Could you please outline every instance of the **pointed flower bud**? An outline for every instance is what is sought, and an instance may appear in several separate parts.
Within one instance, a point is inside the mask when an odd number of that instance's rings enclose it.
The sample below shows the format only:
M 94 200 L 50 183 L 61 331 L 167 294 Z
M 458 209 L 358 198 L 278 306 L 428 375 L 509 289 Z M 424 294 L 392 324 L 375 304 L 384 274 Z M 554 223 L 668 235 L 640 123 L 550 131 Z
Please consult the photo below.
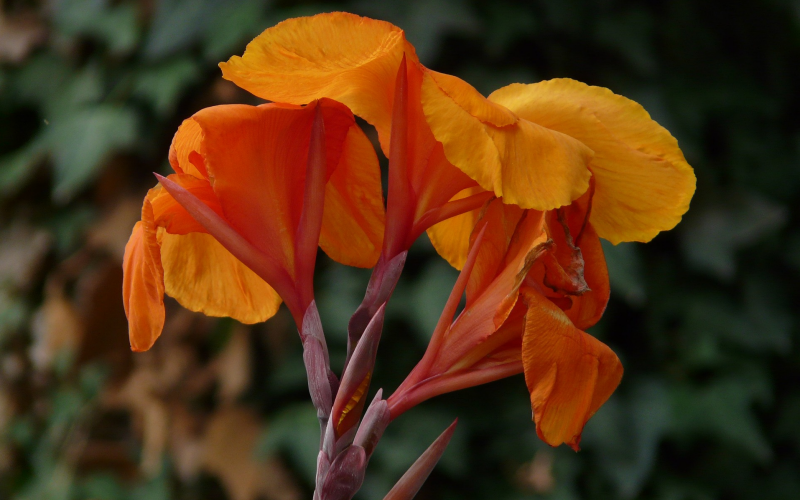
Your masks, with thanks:
M 413 499 L 422 486 L 445 451 L 455 430 L 457 423 L 457 418 L 426 450 L 414 463 L 389 492 L 384 498 L 384 500 L 409 500 Z

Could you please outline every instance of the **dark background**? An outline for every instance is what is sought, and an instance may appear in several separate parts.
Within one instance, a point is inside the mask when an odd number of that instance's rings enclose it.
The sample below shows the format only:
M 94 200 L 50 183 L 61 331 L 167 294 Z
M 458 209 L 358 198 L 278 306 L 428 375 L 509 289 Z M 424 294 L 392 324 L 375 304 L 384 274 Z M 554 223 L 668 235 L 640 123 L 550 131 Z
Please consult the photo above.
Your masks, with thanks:
M 131 355 L 120 297 L 122 252 L 154 171 L 167 172 L 167 147 L 181 120 L 209 104 L 258 101 L 221 78 L 216 63 L 242 51 L 248 39 L 286 17 L 340 9 L 388 20 L 404 28 L 426 66 L 464 78 L 485 93 L 507 84 L 565 76 L 606 87 L 637 101 L 676 136 L 699 181 L 691 209 L 679 227 L 647 244 L 606 245 L 614 295 L 603 320 L 591 331 L 618 352 L 626 370 L 621 387 L 586 427 L 580 454 L 538 442 L 522 376 L 438 398 L 410 411 L 391 426 L 371 463 L 360 499 L 379 499 L 427 444 L 457 416 L 461 420 L 452 444 L 419 499 L 800 499 L 800 352 L 798 345 L 800 138 L 800 3 L 784 0 L 742 2 L 579 0 L 525 2 L 450 0 L 324 3 L 254 0 L 67 0 L 47 2 L 4 0 L 0 20 L 0 497 L 37 500 L 308 499 L 319 433 L 307 393 L 296 331 L 286 311 L 264 324 L 251 327 L 189 313 L 169 299 L 166 332 L 150 353 Z M 406 273 L 392 302 L 373 389 L 393 390 L 419 358 L 456 275 L 423 238 L 412 251 Z M 341 367 L 346 321 L 360 300 L 369 272 L 336 265 L 320 256 L 317 298 L 336 364 Z

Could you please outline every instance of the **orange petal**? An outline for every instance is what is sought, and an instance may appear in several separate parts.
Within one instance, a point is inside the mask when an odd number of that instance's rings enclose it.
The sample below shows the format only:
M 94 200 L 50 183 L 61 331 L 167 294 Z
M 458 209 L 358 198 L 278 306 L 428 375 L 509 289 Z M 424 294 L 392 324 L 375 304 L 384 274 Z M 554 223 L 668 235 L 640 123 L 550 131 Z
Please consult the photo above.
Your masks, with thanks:
M 496 332 L 506 320 L 517 302 L 518 290 L 532 262 L 541 250 L 548 237 L 543 229 L 543 218 L 541 213 L 533 211 L 522 212 L 518 207 L 502 204 L 501 200 L 495 200 L 489 207 L 483 220 L 488 224 L 467 288 L 467 305 L 446 334 L 443 346 L 439 349 L 438 358 L 430 372 L 434 373 L 447 371 L 476 347 Z M 517 211 L 506 216 L 505 210 Z M 509 238 L 509 226 L 513 235 Z M 483 226 L 479 223 L 476 230 Z
M 206 170 L 201 158 L 197 153 L 200 149 L 200 145 L 202 141 L 202 130 L 197 122 L 192 118 L 184 120 L 173 138 L 169 153 L 169 161 L 174 171 L 180 174 L 186 174 L 205 179 L 208 177 Z
M 504 105 L 521 117 L 579 140 L 596 153 L 590 164 L 596 181 L 596 191 L 590 220 L 600 236 L 616 244 L 623 241 L 650 241 L 658 232 L 673 228 L 687 210 L 695 188 L 695 177 L 692 169 L 686 162 L 676 140 L 662 127 L 656 123 L 640 105 L 604 88 L 594 87 L 569 79 L 557 79 L 530 85 L 513 84 L 494 92 L 489 98 L 493 101 Z
M 320 235 L 320 246 L 332 260 L 348 265 L 367 268 L 376 265 L 383 240 L 385 220 L 380 171 L 376 154 L 372 144 L 357 125 L 353 124 L 348 131 L 344 144 L 339 164 L 326 185 L 322 229 Z
M 265 31 L 249 43 L 242 57 L 234 56 L 226 63 L 219 64 L 224 77 L 251 93 L 268 100 L 298 104 L 304 104 L 325 97 L 344 103 L 357 115 L 362 117 L 378 129 L 385 152 L 388 148 L 395 77 L 404 52 L 413 61 L 417 60 L 412 46 L 407 42 L 401 29 L 386 22 L 338 12 L 287 20 Z
M 517 120 L 503 126 L 495 126 L 491 122 L 502 123 L 499 110 L 504 107 L 489 102 L 468 85 L 453 77 L 442 78 L 427 70 L 422 83 L 422 104 L 428 122 L 436 139 L 442 143 L 447 159 L 487 190 L 492 191 L 508 203 L 539 210 L 547 210 L 568 204 L 586 191 L 590 174 L 587 166 L 592 154 L 591 150 L 573 138 L 525 120 Z
M 454 267 L 460 271 L 463 267 L 469 251 L 470 241 L 470 235 L 478 220 L 481 209 L 477 209 L 438 223 L 427 230 L 428 236 L 436 251 Z M 468 188 L 455 195 L 451 201 L 459 200 L 485 191 L 477 186 L 472 188 Z
M 524 288 L 523 294 L 529 308 L 526 317 L 522 349 L 523 366 L 539 437 L 553 447 L 565 443 L 577 451 L 582 431 L 587 421 L 611 395 L 621 380 L 623 369 L 618 357 L 606 345 L 575 327 L 561 309 L 532 288 Z
M 243 323 L 250 324 L 266 321 L 276 313 L 281 302 L 280 296 L 262 279 L 238 260 L 210 235 L 201 233 L 171 234 L 165 232 L 161 236 L 161 257 L 164 270 L 166 293 L 176 299 L 185 308 L 211 316 L 233 318 Z
M 302 108 L 287 105 L 269 104 L 256 107 L 240 105 L 219 106 L 202 110 L 193 117 L 203 130 L 201 153 L 226 218 L 236 230 L 258 249 L 282 264 L 288 272 L 293 273 L 295 237 L 303 202 L 306 166 L 311 128 L 316 106 L 322 106 L 325 126 L 328 174 L 334 181 L 333 188 L 326 191 L 338 193 L 331 203 L 325 205 L 332 213 L 323 215 L 324 243 L 335 258 L 360 265 L 368 265 L 377 259 L 382 210 L 376 205 L 381 198 L 377 160 L 373 152 L 368 150 L 365 137 L 350 131 L 356 125 L 352 113 L 343 105 L 328 99 Z M 355 248 L 350 240 L 342 241 L 341 232 L 356 227 L 370 246 Z M 336 174 L 335 169 L 340 164 L 345 167 L 344 173 Z
M 164 290 L 163 271 L 153 218 L 152 207 L 146 199 L 142 211 L 142 221 L 136 223 L 125 249 L 123 261 L 123 302 L 129 325 L 129 340 L 133 351 L 147 351 L 160 335 L 164 325 L 165 315 L 163 296 Z
M 585 228 L 579 246 L 581 250 L 584 262 L 584 278 L 590 290 L 582 295 L 573 297 L 571 306 L 564 311 L 567 316 L 578 329 L 584 330 L 596 324 L 603 315 L 610 297 L 609 277 L 606 262 L 600 240 L 590 222 Z

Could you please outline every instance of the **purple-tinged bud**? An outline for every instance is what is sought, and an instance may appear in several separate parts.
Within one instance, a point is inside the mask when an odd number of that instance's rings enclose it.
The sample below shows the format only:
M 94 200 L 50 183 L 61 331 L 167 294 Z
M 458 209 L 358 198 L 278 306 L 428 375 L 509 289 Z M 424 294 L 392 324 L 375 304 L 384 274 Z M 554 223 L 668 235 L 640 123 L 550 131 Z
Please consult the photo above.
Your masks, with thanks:
M 429 447 L 414 463 L 384 498 L 384 500 L 409 500 L 413 499 L 438 462 L 450 441 L 457 423 L 457 418 Z
M 371 456 L 378 442 L 382 436 L 391 419 L 387 402 L 382 399 L 382 389 L 379 389 L 364 416 L 356 434 L 353 444 L 365 448 L 368 461 Z
M 331 388 L 328 376 L 329 369 L 327 353 L 319 339 L 312 335 L 307 335 L 303 343 L 304 349 L 303 357 L 307 372 L 309 389 L 312 401 L 316 409 L 320 419 L 327 419 L 330 415 L 332 400 Z
M 387 302 L 395 287 L 403 270 L 408 252 L 404 251 L 400 253 L 387 262 L 383 261 L 382 255 L 370 279 L 363 302 L 352 316 L 348 325 L 348 361 L 364 331 L 380 306 Z
M 315 493 L 314 498 L 317 500 L 319 492 L 322 490 L 322 486 L 330 468 L 331 464 L 329 457 L 323 450 L 318 453 L 317 464 L 316 479 L 317 483 L 315 489 Z
M 359 446 L 350 446 L 335 458 L 329 469 L 320 492 L 320 500 L 350 500 L 360 488 L 363 482 L 367 462 L 365 450 Z
M 365 403 L 365 398 L 373 372 L 383 324 L 385 307 L 381 306 L 370 322 L 360 340 L 344 373 L 333 405 L 332 416 L 337 437 L 341 436 L 354 426 L 358 421 Z

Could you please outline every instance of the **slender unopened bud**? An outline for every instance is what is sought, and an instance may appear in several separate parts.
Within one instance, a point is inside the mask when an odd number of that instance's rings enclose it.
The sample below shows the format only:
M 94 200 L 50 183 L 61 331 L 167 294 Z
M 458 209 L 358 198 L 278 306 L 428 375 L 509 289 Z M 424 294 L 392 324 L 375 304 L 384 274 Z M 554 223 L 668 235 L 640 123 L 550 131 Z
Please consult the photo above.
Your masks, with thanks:
M 385 263 L 382 256 L 371 277 L 362 303 L 350 319 L 348 326 L 348 362 L 363 333 L 379 307 L 387 302 L 394 290 L 404 267 L 408 251 L 403 251 Z
M 379 389 L 364 416 L 356 434 L 353 444 L 363 447 L 366 451 L 367 459 L 371 456 L 377 444 L 391 420 L 390 413 L 386 400 L 382 400 L 382 389 Z
M 304 351 L 303 357 L 307 372 L 309 389 L 312 401 L 316 409 L 320 419 L 327 419 L 330 414 L 332 398 L 330 382 L 328 376 L 328 358 L 324 348 L 319 339 L 312 335 L 308 335 L 303 342 Z
M 447 446 L 454 432 L 457 422 L 457 418 L 429 447 L 415 462 L 390 491 L 384 498 L 384 500 L 409 500 L 413 499 L 441 457 Z
M 364 478 L 367 460 L 365 450 L 359 446 L 350 446 L 336 457 L 329 469 L 319 495 L 322 500 L 350 500 L 360 488 Z
M 374 368 L 377 351 L 383 325 L 385 306 L 381 306 L 370 322 L 361 338 L 343 375 L 331 415 L 334 420 L 334 427 L 337 436 L 341 436 L 353 427 L 360 417 L 365 403 L 365 399 Z

